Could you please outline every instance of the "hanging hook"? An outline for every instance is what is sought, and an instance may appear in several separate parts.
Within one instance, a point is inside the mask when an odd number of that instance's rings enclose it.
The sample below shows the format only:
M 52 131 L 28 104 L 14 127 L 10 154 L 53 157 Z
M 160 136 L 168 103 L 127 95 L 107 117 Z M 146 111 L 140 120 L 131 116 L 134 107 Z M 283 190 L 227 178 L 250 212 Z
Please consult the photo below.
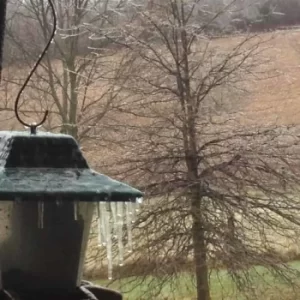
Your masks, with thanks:
M 18 110 L 19 101 L 23 92 L 25 89 L 29 81 L 39 65 L 46 54 L 54 38 L 56 32 L 57 26 L 57 19 L 54 5 L 52 1 L 53 0 L 48 0 L 48 2 L 52 12 L 53 22 L 53 27 L 50 38 L 49 39 L 42 53 L 30 72 L 21 88 L 18 93 L 17 97 L 16 97 L 14 109 L 17 120 L 23 125 L 30 128 L 31 135 L 32 134 L 36 134 L 36 129 L 40 126 L 46 121 L 48 114 L 48 110 L 45 111 L 43 119 L 38 123 L 35 123 L 29 124 L 23 121 L 20 117 Z

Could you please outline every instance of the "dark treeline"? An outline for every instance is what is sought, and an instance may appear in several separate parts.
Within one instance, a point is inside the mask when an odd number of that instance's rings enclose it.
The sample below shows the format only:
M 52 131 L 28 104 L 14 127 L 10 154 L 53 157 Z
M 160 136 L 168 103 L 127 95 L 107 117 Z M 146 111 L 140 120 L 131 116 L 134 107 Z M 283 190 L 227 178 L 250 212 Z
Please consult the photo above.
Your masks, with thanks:
M 242 11 L 234 15 L 231 23 L 235 30 L 244 31 L 254 31 L 256 32 L 270 30 L 276 30 L 277 28 L 293 26 L 300 25 L 300 0 L 267 0 L 267 1 L 257 4 L 257 13 L 254 17 L 250 17 L 243 13 Z
M 300 0 L 249 0 L 237 1 L 228 9 L 226 0 L 212 0 L 214 1 L 203 0 L 199 6 L 194 11 L 193 21 L 197 24 L 200 32 L 209 36 L 219 36 L 231 34 L 238 32 L 259 32 L 275 30 L 278 28 L 300 25 Z M 4 50 L 5 54 L 4 65 L 9 65 L 36 60 L 42 48 L 46 41 L 41 26 L 36 19 L 43 14 L 43 12 L 32 8 L 37 8 L 40 0 L 30 0 L 26 1 L 14 0 L 8 1 L 8 11 L 6 29 L 5 47 Z M 102 39 L 99 38 L 99 30 L 94 41 L 91 37 L 94 33 L 81 24 L 78 28 L 79 39 L 76 50 L 78 55 L 85 55 L 95 51 L 92 49 L 103 49 L 114 48 L 122 46 L 122 37 L 118 44 L 105 38 L 105 33 Z M 132 19 L 132 14 L 129 3 L 126 8 L 119 11 L 116 8 L 109 10 L 109 5 L 106 12 L 109 17 L 109 22 L 106 23 L 96 15 L 95 10 L 91 9 L 85 11 L 82 21 L 88 23 L 93 22 L 93 28 L 97 27 L 101 28 L 101 32 L 105 32 L 107 25 L 109 27 L 119 25 L 125 20 Z M 146 27 L 141 32 L 141 38 L 155 42 L 155 38 L 149 32 Z M 48 54 L 53 58 L 61 59 L 61 52 L 55 45 Z M 56 39 L 61 45 L 67 43 L 62 36 L 72 32 L 59 30 Z M 151 2 L 154 6 L 156 1 L 141 0 L 140 3 L 143 3 L 147 8 L 147 3 Z M 211 17 L 214 13 L 218 13 L 218 17 L 211 21 Z M 59 16 L 60 23 L 65 23 L 64 16 Z M 47 15 L 49 24 L 51 24 L 51 16 Z M 94 1 L 86 1 L 92 5 Z M 142 23 L 138 25 L 142 27 L 146 25 Z

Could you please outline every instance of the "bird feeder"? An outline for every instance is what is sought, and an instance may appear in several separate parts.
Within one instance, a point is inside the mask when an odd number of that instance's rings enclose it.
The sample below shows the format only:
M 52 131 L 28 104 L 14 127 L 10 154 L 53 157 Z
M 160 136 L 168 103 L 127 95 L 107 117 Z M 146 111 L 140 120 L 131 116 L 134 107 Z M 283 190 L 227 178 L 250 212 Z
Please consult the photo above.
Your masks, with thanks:
M 0 299 L 5 299 L 7 290 L 16 292 L 23 299 L 122 299 L 118 296 L 113 296 L 113 291 L 107 291 L 92 287 L 89 291 L 93 290 L 93 294 L 85 293 L 81 298 L 73 291 L 82 290 L 82 272 L 90 229 L 95 207 L 97 207 L 99 235 L 99 245 L 107 247 L 108 277 L 112 278 L 112 237 L 116 241 L 119 251 L 119 265 L 123 265 L 123 227 L 126 227 L 127 238 L 130 252 L 132 247 L 131 226 L 135 213 L 143 195 L 140 191 L 90 169 L 74 138 L 68 135 L 41 132 L 37 132 L 37 128 L 44 123 L 47 117 L 47 110 L 40 124 L 28 124 L 21 119 L 18 112 L 19 99 L 28 82 L 49 48 L 56 31 L 56 19 L 55 8 L 52 0 L 48 0 L 53 16 L 53 29 L 46 47 L 18 93 L 15 103 L 15 114 L 21 124 L 31 129 L 27 132 L 5 131 L 0 132 L 0 270 L 1 277 Z M 4 33 L 6 0 L 0 0 L 0 74 L 1 76 L 3 39 Z
M 99 219 L 99 242 L 107 247 L 107 252 L 110 278 L 112 270 L 112 237 L 114 232 L 118 239 L 120 256 L 123 250 L 122 242 L 123 224 L 127 224 L 127 231 L 131 240 L 130 229 L 133 216 L 136 209 L 135 203 L 140 201 L 142 193 L 134 188 L 91 170 L 81 152 L 76 141 L 68 135 L 40 132 L 33 134 L 29 132 L 0 132 L 0 216 L 1 220 L 0 245 L 0 266 L 2 274 L 2 283 L 5 289 L 20 290 L 25 287 L 29 290 L 39 289 L 72 290 L 81 284 L 82 270 L 94 209 L 96 205 Z M 119 264 L 123 259 L 119 257 Z

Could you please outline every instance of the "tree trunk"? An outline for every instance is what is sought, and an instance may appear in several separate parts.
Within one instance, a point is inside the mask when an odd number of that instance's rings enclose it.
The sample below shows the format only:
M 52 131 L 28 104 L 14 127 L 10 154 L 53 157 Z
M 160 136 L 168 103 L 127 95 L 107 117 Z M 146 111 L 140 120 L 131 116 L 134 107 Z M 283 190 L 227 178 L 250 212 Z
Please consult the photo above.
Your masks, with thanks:
M 69 134 L 73 136 L 76 140 L 78 138 L 77 109 L 78 105 L 77 88 L 77 82 L 76 84 L 77 78 L 75 63 L 73 59 L 72 62 L 69 66 L 70 74 L 69 72 L 70 88 L 70 98 L 69 117 L 69 121 L 70 125 L 69 130 Z
M 197 192 L 192 202 L 192 213 L 193 223 L 192 232 L 193 236 L 194 258 L 195 267 L 197 290 L 197 300 L 210 300 L 209 280 L 208 277 L 209 276 L 207 262 L 207 255 L 206 257 L 207 252 L 205 239 L 204 228 L 201 213 L 201 198 L 198 197 L 198 193 Z
M 194 183 L 194 186 L 190 189 L 191 203 L 192 227 L 192 231 L 194 254 L 195 272 L 196 276 L 197 290 L 197 300 L 210 300 L 210 296 L 207 261 L 207 250 L 205 238 L 205 231 L 203 221 L 203 212 L 202 208 L 203 196 L 203 188 L 199 177 L 198 170 L 197 141 L 193 111 L 189 111 L 192 107 L 188 106 L 189 114 L 187 130 L 184 136 L 186 161 L 188 173 L 188 181 Z

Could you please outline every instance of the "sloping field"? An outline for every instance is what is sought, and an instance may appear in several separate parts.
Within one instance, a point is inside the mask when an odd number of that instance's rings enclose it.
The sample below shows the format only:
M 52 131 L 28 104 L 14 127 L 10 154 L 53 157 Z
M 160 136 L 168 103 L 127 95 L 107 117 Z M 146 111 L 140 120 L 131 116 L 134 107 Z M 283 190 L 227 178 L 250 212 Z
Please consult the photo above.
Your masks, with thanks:
M 253 80 L 247 84 L 248 93 L 244 97 L 247 99 L 239 99 L 246 105 L 243 105 L 243 122 L 246 124 L 250 123 L 265 126 L 269 124 L 276 124 L 280 125 L 287 124 L 300 124 L 300 31 L 295 30 L 275 33 L 262 34 L 262 38 L 269 41 L 263 44 L 264 48 L 260 55 L 264 61 L 258 71 L 259 75 L 257 80 Z M 93 167 L 97 167 L 99 159 L 102 163 L 105 159 L 104 150 L 97 145 L 90 150 L 84 149 L 87 155 L 89 161 Z M 0 110 L 0 130 L 7 129 L 11 129 L 16 124 L 14 120 L 10 118 L 13 114 Z M 221 47 L 230 47 L 231 43 L 236 39 L 241 39 L 244 37 L 235 37 L 231 38 L 225 38 L 216 40 L 212 42 Z M 293 250 L 298 253 L 299 251 L 298 245 L 289 245 L 289 241 L 284 239 L 282 242 L 284 248 L 289 251 Z M 9 118 L 9 121 L 2 122 L 5 118 Z M 98 86 L 97 93 L 100 88 Z
M 257 59 L 261 61 L 257 77 L 247 83 L 247 95 L 241 96 L 239 100 L 242 105 L 244 113 L 244 117 L 254 123 L 264 123 L 264 125 L 275 122 L 279 124 L 297 124 L 300 117 L 300 29 L 295 29 L 288 31 L 281 31 L 270 33 L 263 33 L 253 40 L 255 43 L 264 40 L 259 49 L 260 53 Z M 0 86 L 1 103 L 0 101 L 0 130 L 15 128 L 14 118 L 11 110 L 13 106 L 12 102 L 17 92 L 18 88 L 15 84 L 10 86 L 8 91 L 2 82 Z M 226 51 L 234 45 L 242 41 L 244 36 L 236 36 L 216 39 L 211 42 L 211 46 L 216 48 L 216 53 L 218 53 L 218 49 Z M 99 92 L 102 91 L 104 82 L 99 82 L 90 88 L 89 93 L 89 100 L 94 102 L 96 97 L 99 97 Z M 25 91 L 26 96 L 22 95 L 22 100 L 26 100 L 26 108 L 30 109 L 30 104 L 35 104 L 36 100 L 29 92 L 28 94 L 28 87 Z M 28 68 L 23 72 L 12 67 L 10 70 L 4 70 L 9 74 L 20 78 L 28 73 Z M 59 64 L 53 62 L 54 68 L 59 71 Z M 11 117 L 12 119 L 7 122 Z
M 257 81 L 251 88 L 251 93 L 249 95 L 249 101 L 246 108 L 246 115 L 250 118 L 252 122 L 265 125 L 272 123 L 273 124 L 283 125 L 300 124 L 300 30 L 293 30 L 267 34 L 263 36 L 269 36 L 270 40 L 267 44 L 266 50 L 261 54 L 270 61 L 267 65 L 261 67 L 266 68 L 267 72 L 264 80 Z

